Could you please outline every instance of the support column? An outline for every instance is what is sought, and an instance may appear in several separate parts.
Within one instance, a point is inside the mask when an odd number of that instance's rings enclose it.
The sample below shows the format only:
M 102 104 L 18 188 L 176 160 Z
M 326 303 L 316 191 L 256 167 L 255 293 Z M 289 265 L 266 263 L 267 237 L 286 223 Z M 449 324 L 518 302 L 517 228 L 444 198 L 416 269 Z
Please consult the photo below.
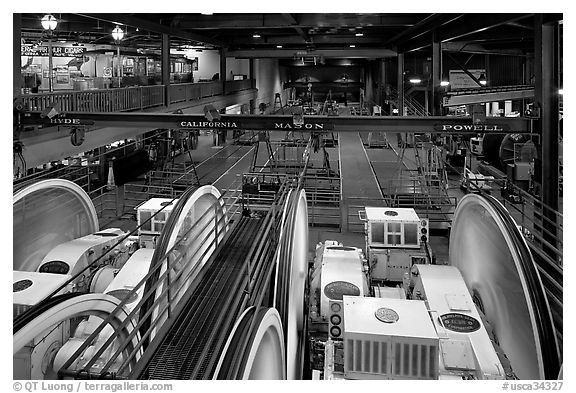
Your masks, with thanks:
M 254 58 L 250 58 L 249 61 L 249 77 L 251 80 L 251 88 L 255 89 L 255 71 Z
M 226 71 L 226 57 L 223 49 L 219 50 L 220 56 L 220 77 L 222 84 L 222 88 L 223 94 L 226 94 L 226 80 L 227 76 Z
M 165 87 L 165 104 L 167 107 L 170 103 L 170 38 L 168 34 L 162 34 L 161 51 L 161 67 L 162 83 Z
M 559 99 L 558 95 L 559 83 L 559 28 L 557 23 L 543 24 L 543 14 L 535 14 L 535 73 L 536 77 L 535 90 L 535 103 L 541 107 L 541 118 L 535 123 L 535 129 L 541 133 L 542 152 L 541 157 L 542 173 L 541 196 L 543 204 L 548 206 L 552 209 L 558 210 L 559 204 L 559 115 Z M 556 227 L 556 216 L 544 208 L 543 213 L 543 228 L 552 234 L 544 234 L 544 238 L 555 247 L 557 234 Z M 548 252 L 553 257 L 554 252 Z
M 386 86 L 387 82 L 386 77 L 386 64 L 385 59 L 379 59 L 378 80 L 378 99 L 377 104 L 384 108 L 385 102 L 388 98 L 386 92 Z
M 399 52 L 398 57 L 397 86 L 398 96 L 399 116 L 404 116 L 404 54 Z
M 22 18 L 22 14 L 18 13 L 14 13 L 13 16 L 13 99 L 21 94 L 22 79 L 21 68 L 21 36 Z
M 442 89 L 440 85 L 442 78 L 442 62 L 441 43 L 438 36 L 437 31 L 433 31 L 432 54 L 432 115 L 437 116 L 442 115 L 441 99 L 441 95 Z

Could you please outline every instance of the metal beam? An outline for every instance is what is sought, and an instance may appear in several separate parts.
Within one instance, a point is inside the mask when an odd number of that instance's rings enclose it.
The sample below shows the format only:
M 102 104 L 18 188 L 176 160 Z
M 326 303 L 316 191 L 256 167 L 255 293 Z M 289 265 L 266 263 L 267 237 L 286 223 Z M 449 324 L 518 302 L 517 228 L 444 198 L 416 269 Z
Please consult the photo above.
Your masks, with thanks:
M 398 104 L 399 116 L 404 116 L 404 53 L 398 53 L 397 60 L 397 85 L 398 99 L 397 97 Z
M 485 93 L 481 92 L 476 94 L 454 95 L 445 96 L 442 105 L 445 107 L 474 104 L 510 100 L 520 100 L 534 97 L 534 89 L 523 89 L 521 90 Z
M 464 41 L 453 41 L 449 42 L 442 42 L 442 50 L 448 52 L 480 54 L 502 55 L 515 56 L 528 56 L 525 52 L 520 49 L 497 49 L 487 48 L 480 44 L 471 43 Z
M 378 58 L 395 57 L 397 52 L 387 49 L 372 49 L 348 48 L 346 49 L 319 49 L 312 51 L 293 49 L 259 49 L 229 50 L 225 52 L 228 57 L 243 58 L 286 58 L 320 56 L 327 58 Z
M 483 32 L 492 28 L 523 19 L 530 16 L 532 14 L 509 14 L 505 13 L 497 14 L 468 14 L 466 20 L 461 20 L 457 23 L 453 23 L 445 27 L 440 29 L 440 37 L 442 42 L 455 40 L 478 32 Z
M 446 23 L 456 20 L 462 16 L 462 14 L 431 14 L 413 26 L 403 31 L 390 39 L 386 43 L 387 46 L 397 46 L 407 42 L 423 34 L 428 33 Z
M 294 124 L 292 115 L 221 115 L 221 120 L 209 121 L 202 115 L 162 113 L 91 113 L 77 112 L 63 113 L 52 119 L 41 118 L 39 113 L 26 113 L 22 120 L 22 125 L 40 125 L 44 127 L 65 126 L 120 127 L 151 127 L 181 129 L 209 129 L 274 130 L 331 131 L 346 132 L 371 131 L 390 132 L 461 134 L 491 133 L 498 134 L 530 132 L 530 120 L 523 118 L 491 118 L 482 124 L 474 124 L 471 117 L 417 116 L 351 116 L 347 117 L 321 116 L 304 116 L 304 124 L 300 126 Z
M 148 31 L 166 34 L 172 36 L 213 45 L 220 47 L 224 47 L 228 45 L 222 41 L 206 36 L 181 30 L 149 21 L 138 17 L 137 14 L 77 14 L 79 15 L 112 23 L 117 23 L 134 27 L 138 27 Z
M 480 82 L 473 74 L 468 71 L 468 69 L 452 56 L 448 53 L 446 53 L 453 63 L 455 64 L 465 72 L 479 87 L 483 87 L 483 86 Z
M 443 42 L 451 41 L 493 28 L 499 26 L 525 18 L 532 14 L 465 14 L 465 17 L 458 19 L 439 28 L 439 39 Z M 431 45 L 431 40 L 428 35 L 422 34 L 398 45 L 398 51 L 407 52 L 422 49 Z
M 559 72 L 561 65 L 559 55 L 559 28 L 557 23 L 548 24 L 544 23 L 544 14 L 536 14 L 535 19 L 535 71 L 536 75 L 535 90 L 535 103 L 540 106 L 541 118 L 536 124 L 537 130 L 541 132 L 542 137 L 541 158 L 542 169 L 541 192 L 543 204 L 556 211 L 559 207 L 559 98 L 558 94 L 559 84 Z M 556 216 L 553 211 L 544 208 L 543 215 L 549 220 L 543 222 L 543 226 L 551 236 L 545 234 L 545 238 L 552 246 L 556 247 Z M 556 258 L 555 253 L 545 247 L 545 251 L 552 257 Z
M 437 31 L 434 31 L 432 35 L 432 90 L 431 88 L 432 96 L 432 115 L 442 115 L 441 98 L 441 85 L 440 85 L 442 78 L 442 47 L 437 35 Z
M 298 27 L 299 23 L 297 19 L 294 15 L 289 13 L 284 13 L 286 14 L 282 14 L 283 16 L 290 24 L 296 31 L 300 37 L 304 40 L 305 44 L 311 42 L 311 40 L 307 33 L 299 26 Z
M 298 26 L 305 28 L 311 28 L 320 26 L 335 27 L 408 27 L 416 24 L 428 15 L 426 14 L 344 14 L 325 13 L 321 14 L 307 13 L 303 14 L 297 13 L 292 13 L 293 18 L 298 20 Z M 206 30 L 229 29 L 244 29 L 255 28 L 276 29 L 291 28 L 294 23 L 285 18 L 282 14 L 265 14 L 264 18 L 259 14 L 216 14 L 209 16 L 188 17 L 182 20 L 179 25 L 181 29 Z
M 280 44 L 281 45 L 303 45 L 304 41 L 301 36 L 295 35 L 292 31 L 290 35 L 272 33 L 266 32 L 261 39 L 252 41 L 248 40 L 246 35 L 237 34 L 232 36 L 227 36 L 226 40 L 230 47 L 238 48 Z M 357 37 L 350 32 L 345 35 L 340 34 L 336 35 L 321 35 L 317 34 L 308 39 L 308 41 L 312 40 L 315 45 L 339 45 L 348 48 L 349 44 L 368 45 L 382 47 L 383 35 L 366 35 L 362 37 Z
M 170 87 L 169 89 L 170 81 L 170 36 L 167 34 L 162 34 L 161 49 L 161 70 L 162 84 L 168 87 L 164 89 L 165 97 L 164 96 L 165 103 L 170 103 Z

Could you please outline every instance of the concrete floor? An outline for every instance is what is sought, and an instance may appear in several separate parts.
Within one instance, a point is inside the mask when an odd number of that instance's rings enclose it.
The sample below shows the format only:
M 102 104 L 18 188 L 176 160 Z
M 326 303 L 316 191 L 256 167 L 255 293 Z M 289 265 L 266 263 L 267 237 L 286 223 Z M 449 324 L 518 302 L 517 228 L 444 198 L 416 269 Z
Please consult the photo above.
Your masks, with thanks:
M 342 176 L 342 195 L 346 197 L 367 197 L 368 190 L 374 190 L 371 195 L 375 201 L 381 196 L 379 188 L 398 171 L 399 162 L 396 149 L 366 149 L 362 142 L 366 135 L 354 134 L 340 135 L 340 142 L 337 148 L 328 149 L 331 167 L 339 170 Z M 195 163 L 200 184 L 212 184 L 221 189 L 226 189 L 243 173 L 248 172 L 252 161 L 255 145 L 233 145 L 230 137 L 222 146 L 214 147 L 212 135 L 204 134 L 199 136 L 197 149 L 180 155 L 175 158 L 175 163 Z M 365 248 L 364 233 L 347 232 L 345 227 L 342 231 L 332 228 L 309 227 L 309 251 L 312 258 L 317 243 L 327 240 L 335 240 L 349 246 Z M 101 228 L 117 227 L 127 231 L 135 230 L 137 224 L 133 215 L 128 215 L 121 218 L 102 220 Z M 438 261 L 443 262 L 448 260 L 448 236 L 431 236 L 430 242 Z M 265 165 L 268 160 L 265 146 L 261 145 L 258 157 L 258 165 Z M 323 157 L 321 153 L 311 154 L 311 163 L 317 167 L 321 167 Z M 271 132 L 271 142 L 285 138 L 285 132 Z M 462 194 L 458 186 L 453 191 Z M 354 157 L 356 161 L 350 161 L 350 157 Z M 366 204 L 375 205 L 367 201 Z

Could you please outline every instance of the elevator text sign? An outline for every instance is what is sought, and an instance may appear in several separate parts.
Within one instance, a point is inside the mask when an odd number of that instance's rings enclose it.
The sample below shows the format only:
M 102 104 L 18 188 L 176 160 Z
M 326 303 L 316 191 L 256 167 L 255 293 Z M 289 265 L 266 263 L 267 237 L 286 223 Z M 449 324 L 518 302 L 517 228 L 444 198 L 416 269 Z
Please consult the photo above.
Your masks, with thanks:
M 437 124 L 433 127 L 435 131 L 446 132 L 452 133 L 453 132 L 458 132 L 465 133 L 469 132 L 476 133 L 490 133 L 507 132 L 511 129 L 508 125 L 504 124 Z

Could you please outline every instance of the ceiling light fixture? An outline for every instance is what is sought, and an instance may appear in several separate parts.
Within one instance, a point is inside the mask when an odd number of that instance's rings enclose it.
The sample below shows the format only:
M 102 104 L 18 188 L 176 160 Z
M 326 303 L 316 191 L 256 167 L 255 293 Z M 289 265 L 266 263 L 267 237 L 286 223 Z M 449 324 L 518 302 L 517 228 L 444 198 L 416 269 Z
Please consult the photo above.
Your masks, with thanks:
M 56 27 L 58 23 L 57 19 L 52 15 L 50 14 L 46 14 L 41 20 L 41 24 L 44 30 L 51 31 L 55 30 Z
M 487 81 L 484 73 L 482 73 L 479 78 L 478 80 L 481 85 L 484 86 L 487 84 Z
M 261 35 L 258 33 L 254 33 L 252 37 L 255 38 L 261 38 Z
M 276 45 L 276 48 L 280 49 L 284 47 L 281 45 Z
M 113 30 L 112 32 L 112 36 L 114 40 L 118 42 L 122 40 L 124 36 L 124 33 L 122 29 L 117 25 Z
M 352 44 L 348 47 L 353 48 L 357 47 L 355 46 L 357 45 Z
M 420 78 L 416 77 L 411 77 L 409 80 L 410 83 L 414 84 L 418 84 L 422 82 L 422 80 Z
M 440 82 L 440 85 L 445 87 L 446 86 L 447 86 L 451 83 L 448 81 L 443 80 L 443 81 Z
M 361 37 L 365 35 L 361 32 L 359 32 L 355 33 L 356 38 L 357 37 Z

